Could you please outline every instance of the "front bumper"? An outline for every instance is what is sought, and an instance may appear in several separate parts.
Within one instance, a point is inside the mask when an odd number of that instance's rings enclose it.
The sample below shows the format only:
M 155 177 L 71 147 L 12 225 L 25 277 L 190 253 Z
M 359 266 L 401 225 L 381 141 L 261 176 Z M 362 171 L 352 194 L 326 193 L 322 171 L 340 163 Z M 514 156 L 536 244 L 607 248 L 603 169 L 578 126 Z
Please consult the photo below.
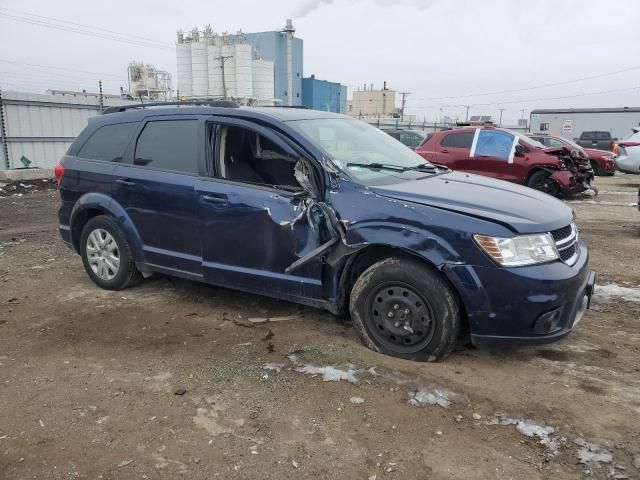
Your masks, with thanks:
M 512 268 L 460 265 L 450 265 L 444 268 L 445 273 L 456 288 L 462 300 L 468 317 L 471 337 L 473 344 L 497 343 L 508 344 L 537 344 L 548 343 L 561 339 L 570 333 L 589 306 L 595 283 L 595 275 L 588 267 L 588 251 L 582 242 L 578 259 L 574 265 L 570 266 L 560 261 L 535 266 Z

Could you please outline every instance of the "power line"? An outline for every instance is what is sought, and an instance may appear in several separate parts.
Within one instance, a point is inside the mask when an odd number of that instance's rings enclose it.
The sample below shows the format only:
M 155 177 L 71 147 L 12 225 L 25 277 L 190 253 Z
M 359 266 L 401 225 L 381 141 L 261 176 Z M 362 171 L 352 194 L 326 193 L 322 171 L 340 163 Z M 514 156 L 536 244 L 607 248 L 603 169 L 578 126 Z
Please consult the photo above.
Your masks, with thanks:
M 0 62 L 2 62 L 24 66 L 33 67 L 39 67 L 49 69 L 65 70 L 73 72 L 86 73 L 103 77 L 110 77 L 120 79 L 125 78 L 118 75 L 103 73 L 105 72 L 97 72 L 81 70 L 65 67 L 38 64 L 22 62 L 13 60 L 1 59 L 0 57 Z
M 99 38 L 116 41 L 129 44 L 151 48 L 156 48 L 166 50 L 174 50 L 173 46 L 150 43 L 136 40 L 120 36 L 111 35 L 84 29 L 77 28 L 38 20 L 10 15 L 0 12 L 0 17 L 18 21 L 30 24 L 37 25 L 69 32 L 77 33 L 96 38 Z
M 533 99 L 525 99 L 499 102 L 477 103 L 469 105 L 443 105 L 440 107 L 447 108 L 478 106 L 505 105 L 510 104 L 523 104 L 540 101 L 564 99 L 605 94 L 615 93 L 640 89 L 640 86 L 634 86 L 625 88 L 592 92 L 586 92 L 588 93 L 570 95 L 553 97 L 549 97 Z M 428 107 L 413 107 L 416 108 L 430 108 Z
M 509 93 L 514 93 L 556 86 L 565 85 L 582 81 L 590 80 L 632 71 L 640 69 L 640 66 L 633 66 L 625 69 L 594 75 L 563 81 L 544 84 L 528 87 L 480 93 L 459 95 L 455 96 L 432 97 L 422 98 L 418 98 L 418 100 L 423 100 L 427 101 L 474 97 L 483 96 L 495 95 Z
M 121 36 L 131 37 L 131 38 L 160 44 L 164 46 L 168 45 L 163 42 L 150 38 L 114 31 L 94 26 L 79 23 L 71 22 L 70 21 L 47 16 L 40 15 L 28 12 L 4 7 L 0 7 L 1 10 L 28 16 L 35 17 L 70 25 L 97 30 Z

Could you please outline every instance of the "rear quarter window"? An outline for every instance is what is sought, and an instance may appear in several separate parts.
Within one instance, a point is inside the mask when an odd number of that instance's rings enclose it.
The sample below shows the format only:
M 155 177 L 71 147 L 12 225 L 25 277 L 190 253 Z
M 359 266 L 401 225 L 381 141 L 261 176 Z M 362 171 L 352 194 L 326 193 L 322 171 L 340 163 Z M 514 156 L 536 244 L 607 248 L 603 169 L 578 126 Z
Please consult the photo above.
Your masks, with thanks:
M 473 141 L 475 131 L 471 131 L 469 132 L 451 133 L 446 135 L 441 142 L 441 146 L 445 147 L 458 148 L 471 148 Z
M 76 156 L 80 158 L 105 161 L 121 161 L 127 146 L 138 126 L 137 122 L 130 123 L 125 123 L 105 125 L 97 129 L 82 146 L 79 150 Z

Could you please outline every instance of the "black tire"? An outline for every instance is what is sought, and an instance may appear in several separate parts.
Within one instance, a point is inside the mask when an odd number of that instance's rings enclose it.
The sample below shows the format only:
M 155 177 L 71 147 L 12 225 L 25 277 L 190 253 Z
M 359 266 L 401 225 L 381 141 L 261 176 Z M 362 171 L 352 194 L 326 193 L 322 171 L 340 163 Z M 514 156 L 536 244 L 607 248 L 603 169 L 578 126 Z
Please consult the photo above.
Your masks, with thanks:
M 101 215 L 92 218 L 87 222 L 82 231 L 79 248 L 85 270 L 94 283 L 103 289 L 112 290 L 120 290 L 128 287 L 140 281 L 142 277 L 135 265 L 130 247 L 124 234 L 113 217 L 106 215 Z M 91 265 L 89 257 L 93 253 L 89 252 L 89 236 L 94 232 L 107 232 L 113 239 L 117 248 L 117 256 L 119 263 L 117 271 L 113 270 L 114 275 L 110 278 L 101 278 Z
M 538 190 L 553 196 L 557 196 L 560 192 L 560 188 L 559 184 L 550 178 L 551 175 L 547 172 L 543 170 L 538 170 L 532 174 L 529 178 L 527 185 L 531 188 Z
M 360 339 L 365 346 L 375 351 L 400 358 L 419 361 L 438 361 L 449 355 L 456 345 L 462 322 L 462 315 L 459 301 L 452 288 L 438 271 L 425 265 L 418 260 L 406 257 L 392 257 L 376 263 L 367 269 L 357 280 L 352 290 L 350 298 L 350 313 L 354 327 Z M 411 330 L 405 330 L 405 323 L 409 326 Z
M 590 160 L 590 163 L 594 173 L 594 176 L 598 176 L 602 175 L 600 168 L 600 166 L 597 161 L 593 160 Z

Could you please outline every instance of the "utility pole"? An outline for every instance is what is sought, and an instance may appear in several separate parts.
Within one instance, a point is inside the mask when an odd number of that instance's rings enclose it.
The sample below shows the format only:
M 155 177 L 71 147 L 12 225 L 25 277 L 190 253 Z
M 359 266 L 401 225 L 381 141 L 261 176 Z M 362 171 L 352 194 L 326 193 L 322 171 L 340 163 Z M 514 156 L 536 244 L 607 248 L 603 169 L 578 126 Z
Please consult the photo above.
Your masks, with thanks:
M 104 110 L 103 97 L 102 81 L 100 79 L 99 84 L 99 103 L 100 111 L 102 114 Z
M 499 126 L 502 126 L 502 122 L 503 112 L 505 109 L 503 108 L 501 108 L 499 109 L 500 113 Z
M 234 57 L 230 55 L 226 56 L 223 55 L 219 57 L 215 57 L 214 60 L 221 60 L 222 79 L 223 93 L 223 97 L 226 101 L 227 97 L 226 83 L 225 76 L 225 62 L 229 59 Z
M 399 92 L 401 96 L 402 94 L 401 113 L 401 121 L 404 121 L 404 116 L 406 101 L 406 97 L 412 92 Z M 386 86 L 386 81 L 385 83 L 385 88 Z
M 466 106 L 466 116 L 465 121 L 468 121 L 469 115 L 469 113 L 470 105 L 466 105 L 465 108 Z
M 6 126 L 4 112 L 4 105 L 2 95 L 2 91 L 0 88 L 0 134 L 2 146 L 2 150 L 4 158 L 5 168 L 9 169 L 11 168 L 7 142 L 6 139 Z

